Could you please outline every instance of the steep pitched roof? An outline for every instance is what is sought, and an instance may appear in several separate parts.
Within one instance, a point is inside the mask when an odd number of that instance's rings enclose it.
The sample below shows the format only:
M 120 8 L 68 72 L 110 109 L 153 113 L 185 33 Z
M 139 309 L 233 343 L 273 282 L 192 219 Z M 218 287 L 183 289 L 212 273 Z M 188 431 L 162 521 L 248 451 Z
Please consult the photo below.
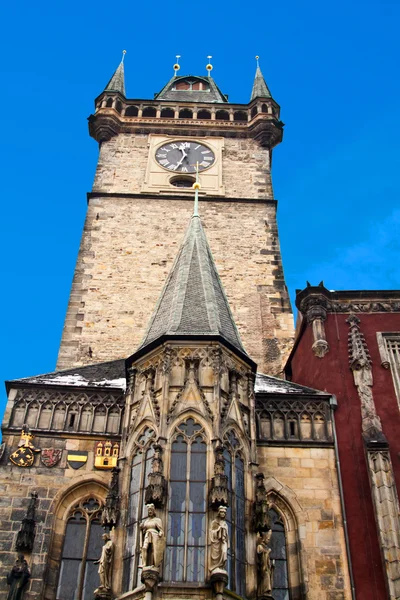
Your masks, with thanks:
M 124 66 L 123 60 L 122 59 L 119 65 L 104 90 L 105 91 L 109 91 L 118 92 L 125 96 L 126 96 L 125 89 Z
M 271 94 L 265 81 L 260 68 L 257 64 L 257 67 L 251 95 L 251 101 L 257 98 L 272 98 Z
M 213 259 L 211 251 L 199 217 L 195 214 L 191 220 L 190 224 L 183 242 L 154 311 L 144 338 L 138 352 L 156 340 L 164 336 L 185 337 L 189 336 L 199 338 L 213 336 L 221 337 L 232 347 L 247 357 L 237 329 Z
M 222 93 L 212 77 L 204 77 L 188 75 L 186 76 L 173 76 L 160 92 L 154 95 L 156 100 L 167 100 L 183 102 L 194 102 L 217 103 L 226 103 L 228 100 L 227 96 Z M 175 90 L 173 89 L 179 81 L 192 79 L 204 82 L 209 86 L 209 91 L 191 90 Z

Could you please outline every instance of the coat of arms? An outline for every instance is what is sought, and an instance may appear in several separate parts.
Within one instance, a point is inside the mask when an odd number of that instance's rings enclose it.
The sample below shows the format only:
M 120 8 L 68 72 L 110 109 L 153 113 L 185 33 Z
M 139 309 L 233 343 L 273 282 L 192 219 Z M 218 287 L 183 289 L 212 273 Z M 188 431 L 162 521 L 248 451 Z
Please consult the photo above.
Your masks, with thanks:
M 62 449 L 50 448 L 44 448 L 41 453 L 41 461 L 45 466 L 49 468 L 53 467 L 60 461 L 62 454 Z
M 32 467 L 34 460 L 34 453 L 40 452 L 40 449 L 35 447 L 32 443 L 34 437 L 32 433 L 31 435 L 30 429 L 25 423 L 22 428 L 20 441 L 18 445 L 18 449 L 10 455 L 10 461 L 15 465 L 19 467 Z

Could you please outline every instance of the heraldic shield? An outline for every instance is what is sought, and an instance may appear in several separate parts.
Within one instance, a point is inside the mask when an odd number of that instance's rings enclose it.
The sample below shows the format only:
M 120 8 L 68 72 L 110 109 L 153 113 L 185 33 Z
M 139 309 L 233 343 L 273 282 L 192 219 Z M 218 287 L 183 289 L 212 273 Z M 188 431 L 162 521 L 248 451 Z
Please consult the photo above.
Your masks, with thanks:
M 62 449 L 50 448 L 46 448 L 42 450 L 41 457 L 41 461 L 45 466 L 49 468 L 53 467 L 60 461 L 62 454 Z
M 15 465 L 19 467 L 29 467 L 33 465 L 34 459 L 34 455 L 32 450 L 28 447 L 20 447 L 10 455 L 10 461 Z

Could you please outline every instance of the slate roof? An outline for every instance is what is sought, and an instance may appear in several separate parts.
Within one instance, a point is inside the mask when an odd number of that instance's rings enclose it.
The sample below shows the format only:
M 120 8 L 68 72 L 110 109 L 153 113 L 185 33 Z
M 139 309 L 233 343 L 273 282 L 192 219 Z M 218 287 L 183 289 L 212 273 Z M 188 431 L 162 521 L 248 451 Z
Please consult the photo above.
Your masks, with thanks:
M 251 97 L 251 101 L 257 98 L 272 98 L 271 94 L 265 81 L 259 66 L 257 66 L 255 77 L 253 85 Z
M 241 353 L 247 357 L 237 329 L 213 259 L 211 251 L 199 217 L 194 215 L 191 221 L 183 242 L 154 311 L 144 338 L 138 350 L 139 351 L 163 336 L 184 337 L 188 336 L 200 339 L 205 336 L 220 336 Z
M 228 102 L 228 97 L 222 93 L 212 77 L 204 77 L 188 75 L 186 76 L 174 76 L 159 93 L 155 94 L 155 100 L 168 100 L 181 102 L 218 103 L 224 103 Z M 210 87 L 210 91 L 190 90 L 174 90 L 172 89 L 179 80 L 194 79 L 207 83 Z
M 294 383 L 290 381 L 284 380 L 257 372 L 255 386 L 255 392 L 258 394 L 266 393 L 267 394 L 278 394 L 301 395 L 328 395 L 328 393 Z
M 125 390 L 126 385 L 125 372 L 125 360 L 121 359 L 108 362 L 95 364 L 66 370 L 58 371 L 26 378 L 16 379 L 5 383 L 9 388 L 11 383 L 25 384 L 30 384 L 85 387 L 114 388 Z
M 118 92 L 125 96 L 126 96 L 125 89 L 124 66 L 123 60 L 122 60 L 116 70 L 112 77 L 103 91 L 109 91 Z

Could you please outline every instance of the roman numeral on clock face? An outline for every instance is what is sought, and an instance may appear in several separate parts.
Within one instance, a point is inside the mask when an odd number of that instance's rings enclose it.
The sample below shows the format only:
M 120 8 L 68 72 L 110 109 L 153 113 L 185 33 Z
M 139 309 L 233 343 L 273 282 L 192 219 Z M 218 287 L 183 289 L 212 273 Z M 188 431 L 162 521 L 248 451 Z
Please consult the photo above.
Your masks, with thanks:
M 174 142 L 166 143 L 155 151 L 155 159 L 161 166 L 170 171 L 174 171 L 184 173 L 195 173 L 197 163 L 200 171 L 211 167 L 215 161 L 215 156 L 212 150 L 201 143 L 183 140 L 178 140 Z

